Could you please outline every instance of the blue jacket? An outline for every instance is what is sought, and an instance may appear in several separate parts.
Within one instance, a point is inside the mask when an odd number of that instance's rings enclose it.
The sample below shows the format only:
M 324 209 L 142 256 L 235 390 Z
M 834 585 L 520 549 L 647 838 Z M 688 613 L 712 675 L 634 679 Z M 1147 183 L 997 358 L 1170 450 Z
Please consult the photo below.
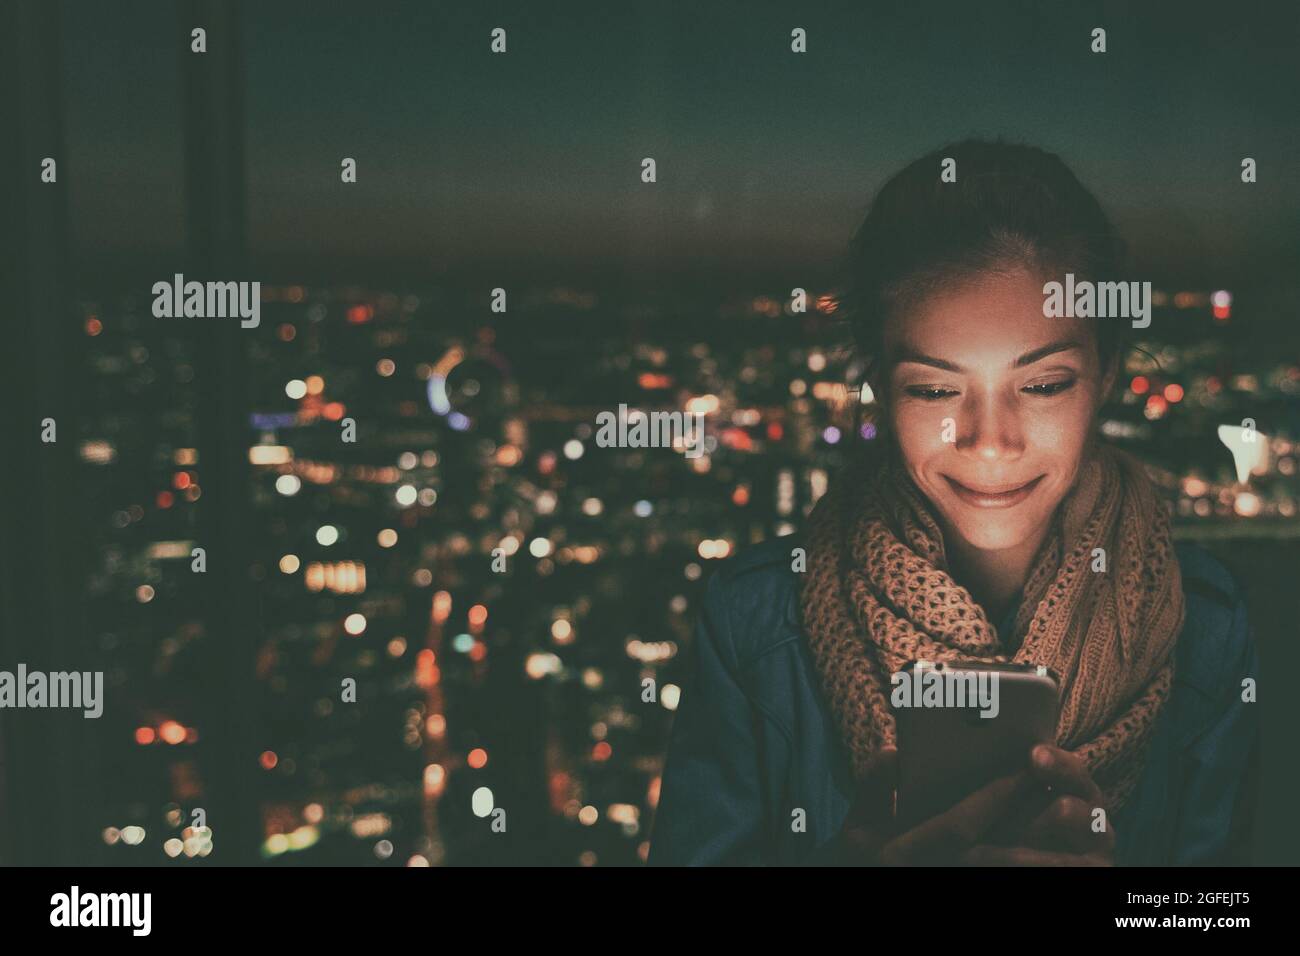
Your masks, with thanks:
M 651 865 L 740 864 L 798 864 L 837 834 L 850 807 L 853 785 L 846 753 L 820 689 L 818 677 L 800 621 L 798 591 L 802 575 L 791 570 L 793 538 L 786 537 L 746 549 L 712 574 L 697 626 L 668 751 L 649 858 Z M 1186 622 L 1177 644 L 1174 689 L 1158 720 L 1142 777 L 1124 810 L 1111 814 L 1120 865 L 1184 865 L 1241 862 L 1249 839 L 1242 781 L 1258 737 L 1256 704 L 1241 701 L 1242 679 L 1258 675 L 1258 661 L 1241 597 L 1232 576 L 1204 550 L 1180 543 L 1177 547 L 1186 598 Z M 794 808 L 806 811 L 806 831 L 797 833 L 791 823 Z

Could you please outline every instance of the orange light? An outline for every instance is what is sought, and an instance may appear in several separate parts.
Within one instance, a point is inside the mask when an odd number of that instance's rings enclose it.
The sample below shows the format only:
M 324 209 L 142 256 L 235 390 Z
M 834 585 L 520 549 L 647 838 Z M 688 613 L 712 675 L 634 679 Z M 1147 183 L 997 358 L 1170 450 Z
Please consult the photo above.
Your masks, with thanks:
M 487 651 L 486 645 L 480 641 L 475 643 L 469 652 L 468 657 L 475 662 L 480 662 L 485 659 Z
M 487 761 L 487 754 L 485 750 L 481 748 L 476 748 L 467 755 L 467 764 L 473 769 L 480 769 L 486 765 Z
M 355 305 L 349 308 L 347 314 L 347 321 L 351 324 L 362 324 L 370 321 L 373 317 L 373 309 L 370 305 Z
M 424 771 L 424 792 L 427 797 L 436 797 L 442 794 L 445 788 L 446 780 L 445 768 L 439 764 L 429 764 Z
M 296 328 L 292 325 L 288 323 L 283 323 L 277 327 L 277 334 L 280 340 L 286 342 L 292 341 L 296 335 Z
M 783 428 L 780 422 L 770 422 L 767 427 L 767 436 L 770 441 L 780 441 L 783 436 Z
M 173 720 L 168 720 L 161 725 L 158 732 L 160 737 L 168 744 L 175 745 L 182 743 L 185 739 L 186 733 L 185 728 L 180 724 Z
M 592 753 L 593 759 L 602 762 L 608 760 L 612 754 L 612 747 L 607 741 L 601 741 L 594 746 Z
M 433 651 L 426 648 L 418 653 L 416 659 L 416 673 L 415 678 L 417 685 L 423 688 L 430 688 L 436 684 L 438 675 Z
M 103 327 L 100 320 L 92 316 L 86 321 L 85 326 L 86 333 L 91 337 L 99 335 Z
M 1182 386 L 1176 383 L 1171 383 L 1165 387 L 1163 394 L 1166 400 L 1172 403 L 1180 402 L 1184 396 L 1184 390 Z
M 452 600 L 450 594 L 446 591 L 439 591 L 434 596 L 431 609 L 431 617 L 435 624 L 441 624 L 446 621 L 450 613 L 452 605 Z
M 178 490 L 183 490 L 189 487 L 192 483 L 191 476 L 185 471 L 174 473 L 172 485 Z
M 152 744 L 156 738 L 155 732 L 151 727 L 143 726 L 136 729 L 134 736 L 137 744 L 144 745 Z
M 722 432 L 721 438 L 724 445 L 729 448 L 742 451 L 747 451 L 752 450 L 753 444 L 752 440 L 747 432 L 739 428 L 728 428 Z
M 1145 394 L 1149 391 L 1150 383 L 1148 379 L 1144 376 L 1139 375 L 1134 377 L 1131 382 L 1131 389 L 1133 393 L 1140 395 Z
M 346 409 L 343 404 L 338 402 L 330 402 L 324 406 L 322 413 L 324 417 L 332 421 L 336 421 L 342 418 Z
M 173 506 L 174 500 L 174 496 L 168 491 L 159 491 L 156 497 L 156 506 L 160 509 L 167 509 Z
M 481 604 L 476 604 L 468 611 L 468 619 L 469 623 L 472 628 L 479 628 L 484 624 L 488 616 L 488 612 L 485 606 Z
M 278 764 L 278 757 L 273 751 L 267 750 L 262 753 L 259 758 L 259 762 L 262 767 L 267 770 L 273 769 Z

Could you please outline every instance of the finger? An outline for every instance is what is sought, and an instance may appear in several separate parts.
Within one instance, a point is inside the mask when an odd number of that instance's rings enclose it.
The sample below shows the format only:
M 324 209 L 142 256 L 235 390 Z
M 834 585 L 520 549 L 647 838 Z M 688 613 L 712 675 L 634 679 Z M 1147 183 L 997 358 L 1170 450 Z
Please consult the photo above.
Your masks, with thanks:
M 1037 744 L 1031 752 L 1031 769 L 1036 780 L 1057 792 L 1074 795 L 1090 802 L 1095 806 L 1101 806 L 1101 793 L 1082 758 L 1075 754 L 1050 744 Z
M 1026 790 L 1009 803 L 1007 810 L 999 821 L 982 837 L 980 842 L 1005 846 L 1026 845 L 1025 834 L 1029 826 L 1047 810 L 1056 798 L 1049 790 L 1031 778 Z
M 1112 866 L 1110 858 L 1102 854 L 1085 854 L 1047 851 L 1026 847 L 1002 847 L 980 844 L 969 849 L 962 857 L 962 862 L 969 866 L 1061 867 L 1070 866 Z
M 1034 818 L 1026 829 L 1021 843 L 1025 846 L 1044 850 L 1083 853 L 1109 849 L 1113 842 L 1108 830 L 1099 832 L 1095 830 L 1093 809 L 1086 800 L 1070 795 L 1063 795 L 1053 800 L 1050 805 Z
M 888 865 L 907 865 L 931 859 L 954 859 L 978 841 L 998 820 L 1011 802 L 1031 784 L 1031 777 L 1025 770 L 1011 775 L 998 778 L 968 795 L 953 807 L 890 841 L 882 850 L 882 858 Z

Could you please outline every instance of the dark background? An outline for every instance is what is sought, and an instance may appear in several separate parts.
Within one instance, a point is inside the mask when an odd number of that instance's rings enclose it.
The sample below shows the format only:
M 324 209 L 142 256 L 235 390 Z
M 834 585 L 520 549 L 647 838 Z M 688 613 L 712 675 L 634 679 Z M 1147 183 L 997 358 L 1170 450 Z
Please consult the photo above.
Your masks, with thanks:
M 1254 859 L 1293 864 L 1300 852 L 1287 738 L 1297 719 L 1294 697 L 1268 677 L 1295 672 L 1300 354 L 1297 13 L 1291 4 L 659 4 L 625 8 L 609 4 L 17 3 L 4 7 L 5 177 L 4 441 L 0 668 L 105 670 L 108 705 L 98 722 L 66 712 L 0 711 L 0 862 L 178 865 L 217 863 L 637 863 L 645 854 L 671 709 L 641 702 L 641 680 L 674 683 L 714 553 L 795 529 L 871 410 L 856 408 L 833 306 L 835 268 L 876 187 L 911 158 L 966 135 L 1002 136 L 1057 151 L 1099 196 L 1132 245 L 1134 276 L 1154 281 L 1162 302 L 1106 418 L 1115 438 L 1150 462 L 1176 511 L 1178 532 L 1220 554 L 1247 592 L 1264 663 L 1259 682 L 1265 737 Z M 596 412 L 619 405 L 671 408 L 714 398 L 706 472 L 668 451 L 600 449 L 589 439 Z M 262 324 L 152 318 L 150 286 L 175 274 L 263 282 Z M 1270 440 L 1270 462 L 1241 489 L 1214 430 L 1250 416 Z M 481 788 L 509 815 L 505 835 L 472 809 Z M 490 572 L 490 551 L 510 536 L 520 545 L 504 576 Z M 808 289 L 817 307 L 791 315 L 792 288 Z M 189 546 L 205 547 L 210 570 L 190 573 Z M 342 677 L 358 680 L 358 704 L 337 701 Z M 507 28 L 508 54 L 489 53 L 489 31 Z M 39 443 L 39 421 L 57 419 L 59 443 Z M 792 27 L 808 30 L 808 54 L 789 52 Z M 207 28 L 207 54 L 190 53 L 191 27 Z M 359 442 L 341 444 L 338 420 L 356 419 Z M 205 809 L 210 833 L 186 832 L 194 808 Z M 357 159 L 358 183 L 339 182 L 341 158 Z M 43 157 L 58 159 L 57 184 L 39 182 Z M 640 183 L 642 157 L 656 157 L 658 183 Z M 1106 54 L 1089 52 L 1093 26 L 1108 29 Z M 1242 157 L 1257 159 L 1259 182 L 1240 182 Z M 260 445 L 289 451 L 274 464 L 249 453 Z M 450 412 L 430 398 L 444 372 Z M 509 292 L 506 314 L 489 308 L 496 287 Z M 404 506 L 395 491 L 407 484 L 425 496 Z M 293 496 L 276 490 L 285 473 L 302 483 Z M 365 632 L 348 634 L 348 615 L 365 615 Z M 321 383 L 291 398 L 287 382 Z

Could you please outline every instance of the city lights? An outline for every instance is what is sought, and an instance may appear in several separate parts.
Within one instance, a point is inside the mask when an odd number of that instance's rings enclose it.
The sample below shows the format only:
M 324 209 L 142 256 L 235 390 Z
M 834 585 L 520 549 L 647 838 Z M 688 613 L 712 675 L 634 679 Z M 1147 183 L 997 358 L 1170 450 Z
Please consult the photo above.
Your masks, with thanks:
M 750 328 L 746 347 L 723 351 L 701 340 L 608 346 L 612 367 L 630 387 L 655 393 L 655 404 L 710 416 L 709 448 L 699 462 L 651 448 L 598 446 L 587 392 L 551 382 L 519 352 L 499 357 L 475 338 L 475 327 L 428 330 L 408 343 L 394 336 L 391 313 L 372 305 L 347 345 L 332 346 L 330 321 L 309 318 L 326 293 L 305 286 L 277 293 L 275 322 L 298 330 L 258 367 L 262 384 L 247 439 L 249 532 L 261 624 L 245 695 L 268 713 L 291 712 L 289 730 L 263 723 L 247 767 L 274 790 L 254 849 L 261 857 L 432 866 L 466 861 L 478 850 L 446 821 L 497 816 L 499 796 L 537 785 L 547 793 L 549 811 L 590 845 L 565 852 L 563 863 L 643 862 L 667 733 L 690 685 L 677 680 L 712 573 L 753 542 L 796 532 L 844 456 L 875 441 L 883 424 L 875 394 L 837 350 L 798 344 L 799 329 Z M 1199 347 L 1151 344 L 1160 365 L 1132 356 L 1102 417 L 1102 433 L 1139 454 L 1160 477 L 1184 528 L 1257 525 L 1295 519 L 1300 490 L 1295 437 L 1278 432 L 1265 400 L 1300 393 L 1300 374 L 1286 364 L 1234 365 L 1212 341 Z M 127 601 L 168 633 L 158 659 L 179 662 L 196 634 L 186 616 L 189 561 L 200 540 L 190 518 L 208 499 L 187 497 L 218 480 L 186 431 L 149 457 L 137 494 L 107 502 L 104 534 L 153 534 L 113 568 Z M 146 706 L 119 736 L 143 760 L 206 759 L 208 731 L 194 714 Z M 212 853 L 211 831 L 149 833 L 121 814 L 98 823 L 104 847 L 119 853 L 145 843 L 168 864 L 184 865 Z M 121 469 L 134 454 L 119 437 L 99 437 L 77 446 L 85 468 Z M 1161 308 L 1204 319 L 1235 303 L 1169 292 Z M 368 757 L 364 780 L 335 775 L 331 747 Z M 335 413 L 367 423 L 357 448 L 341 442 Z M 537 784 L 538 768 L 519 755 L 546 752 L 546 778 Z M 641 679 L 654 679 L 654 697 L 640 704 Z M 354 678 L 362 711 L 339 686 Z M 591 781 L 607 778 L 620 795 L 611 799 Z M 202 786 L 177 769 L 175 787 Z M 1252 416 L 1266 429 L 1247 441 Z M 202 799 L 167 793 L 181 807 Z

